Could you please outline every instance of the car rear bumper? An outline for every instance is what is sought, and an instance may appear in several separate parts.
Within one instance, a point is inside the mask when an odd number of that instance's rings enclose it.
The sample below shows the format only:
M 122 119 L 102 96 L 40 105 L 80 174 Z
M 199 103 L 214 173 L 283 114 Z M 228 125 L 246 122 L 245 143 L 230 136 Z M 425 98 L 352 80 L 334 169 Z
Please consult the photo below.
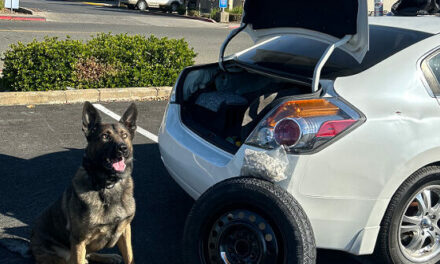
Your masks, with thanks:
M 317 175 L 309 168 L 315 164 L 329 162 L 317 159 L 318 154 L 300 156 L 289 155 L 289 162 L 294 166 L 292 175 L 288 175 L 288 179 L 276 184 L 284 188 L 295 197 L 306 212 L 312 224 L 318 248 L 342 250 L 359 255 L 372 253 L 375 245 L 381 219 L 389 201 L 385 199 L 376 199 L 361 197 L 337 197 L 333 195 L 334 190 L 329 191 L 329 195 L 323 195 L 322 189 L 326 186 L 332 187 L 326 180 L 338 181 L 338 175 Z M 206 141 L 182 124 L 180 117 L 180 106 L 176 104 L 169 104 L 159 134 L 159 145 L 162 159 L 169 173 L 182 188 L 191 196 L 196 199 L 210 187 L 226 179 L 239 176 L 242 168 L 245 149 L 250 148 L 256 151 L 265 151 L 248 145 L 243 145 L 235 155 L 225 152 Z M 314 181 L 316 188 L 308 186 L 310 180 Z M 344 186 L 341 188 L 350 188 L 350 186 Z

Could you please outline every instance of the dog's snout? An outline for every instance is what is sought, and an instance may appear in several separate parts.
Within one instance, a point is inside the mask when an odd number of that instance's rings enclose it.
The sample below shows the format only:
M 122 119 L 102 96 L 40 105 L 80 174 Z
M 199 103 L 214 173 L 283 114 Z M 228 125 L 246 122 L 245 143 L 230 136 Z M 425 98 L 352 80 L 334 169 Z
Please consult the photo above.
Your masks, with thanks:
M 126 153 L 128 149 L 127 145 L 124 143 L 122 143 L 118 145 L 118 150 L 123 153 Z

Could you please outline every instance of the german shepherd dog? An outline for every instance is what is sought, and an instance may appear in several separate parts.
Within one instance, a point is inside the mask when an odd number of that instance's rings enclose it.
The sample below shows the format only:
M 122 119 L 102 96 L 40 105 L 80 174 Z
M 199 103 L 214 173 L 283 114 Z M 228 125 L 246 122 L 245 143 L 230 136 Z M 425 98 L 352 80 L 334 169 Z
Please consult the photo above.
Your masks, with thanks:
M 133 147 L 132 142 L 136 129 L 137 110 L 135 104 L 131 104 L 119 122 L 114 124 L 103 124 L 97 110 L 87 101 L 84 105 L 82 118 L 83 130 L 88 142 L 83 159 L 83 163 L 72 180 L 72 184 L 64 192 L 61 198 L 52 205 L 39 216 L 32 231 L 31 242 L 31 250 L 37 264 L 85 264 L 89 261 L 100 263 L 119 263 L 134 264 L 131 240 L 131 228 L 130 224 L 135 214 L 135 201 L 133 195 L 133 181 L 131 175 L 133 167 Z M 116 254 L 99 254 L 95 252 L 107 247 L 113 247 L 117 245 L 123 257 Z

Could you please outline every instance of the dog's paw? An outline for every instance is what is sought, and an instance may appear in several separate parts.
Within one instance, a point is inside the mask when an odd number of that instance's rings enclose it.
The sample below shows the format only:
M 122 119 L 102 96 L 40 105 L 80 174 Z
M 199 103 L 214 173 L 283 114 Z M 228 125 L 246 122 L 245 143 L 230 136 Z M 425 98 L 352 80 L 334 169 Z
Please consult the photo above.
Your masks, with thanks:
M 124 264 L 123 259 L 120 255 L 116 254 L 97 254 L 93 253 L 88 255 L 88 260 L 94 263 L 113 264 Z
M 111 262 L 108 263 L 111 264 L 123 264 L 124 262 L 123 263 L 123 259 L 120 255 L 116 254 L 111 254 L 109 255 Z

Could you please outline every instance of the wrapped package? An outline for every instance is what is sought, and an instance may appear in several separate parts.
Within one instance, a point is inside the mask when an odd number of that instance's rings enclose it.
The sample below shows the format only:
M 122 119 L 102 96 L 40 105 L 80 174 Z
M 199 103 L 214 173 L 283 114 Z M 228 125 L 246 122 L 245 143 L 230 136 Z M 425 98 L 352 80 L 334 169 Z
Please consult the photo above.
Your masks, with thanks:
M 289 162 L 285 148 L 281 146 L 273 150 L 267 151 L 257 151 L 250 149 L 246 149 L 243 164 L 241 171 L 241 176 L 249 176 L 262 178 L 268 180 L 272 182 L 279 182 L 286 179 L 290 170 L 289 167 Z

